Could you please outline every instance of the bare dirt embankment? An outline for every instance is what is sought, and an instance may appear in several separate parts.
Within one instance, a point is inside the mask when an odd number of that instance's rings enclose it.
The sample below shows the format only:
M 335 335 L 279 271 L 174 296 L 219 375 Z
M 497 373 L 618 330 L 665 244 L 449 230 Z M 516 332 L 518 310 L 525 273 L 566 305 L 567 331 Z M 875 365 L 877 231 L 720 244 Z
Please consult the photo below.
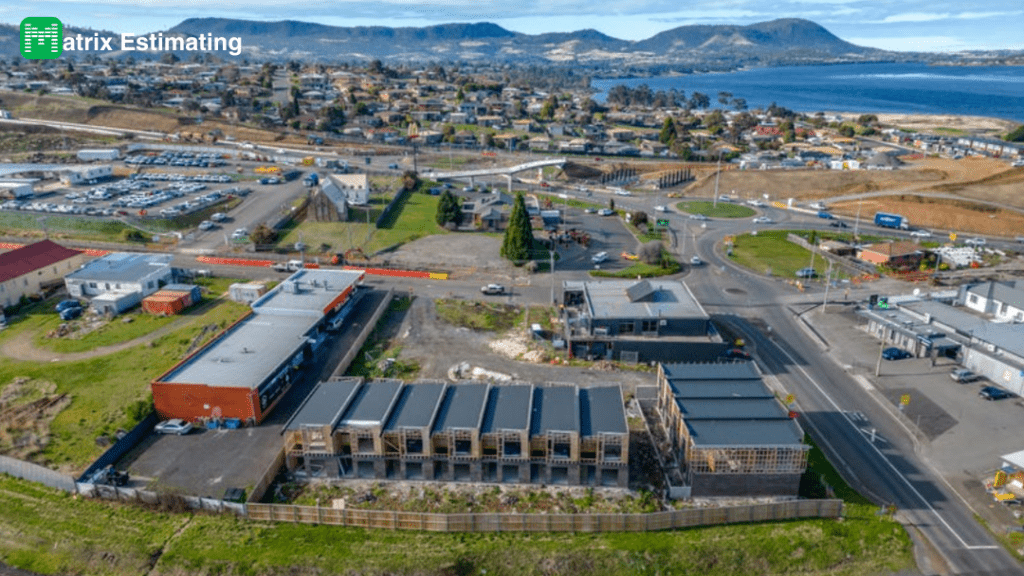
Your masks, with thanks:
M 913 228 L 922 227 L 938 232 L 966 232 L 1008 237 L 1020 236 L 1024 230 L 1024 214 L 1014 211 L 969 202 L 907 195 L 867 198 L 862 201 L 849 201 L 832 204 L 833 212 L 853 218 L 859 209 L 862 220 L 871 219 L 875 212 L 889 212 L 907 216 Z

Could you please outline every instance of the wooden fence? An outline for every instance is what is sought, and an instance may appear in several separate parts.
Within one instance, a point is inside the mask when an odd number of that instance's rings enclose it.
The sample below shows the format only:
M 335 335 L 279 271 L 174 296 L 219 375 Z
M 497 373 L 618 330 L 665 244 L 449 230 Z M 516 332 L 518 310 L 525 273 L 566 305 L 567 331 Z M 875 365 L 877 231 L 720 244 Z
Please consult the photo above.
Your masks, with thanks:
M 334 508 L 250 503 L 246 506 L 247 517 L 251 520 L 333 525 L 374 529 L 431 531 L 436 532 L 639 532 L 727 524 L 772 521 L 802 518 L 837 518 L 842 514 L 843 505 L 842 500 L 798 500 L 775 503 L 715 508 L 693 508 L 673 511 L 642 514 L 502 514 L 498 513 L 442 514 Z

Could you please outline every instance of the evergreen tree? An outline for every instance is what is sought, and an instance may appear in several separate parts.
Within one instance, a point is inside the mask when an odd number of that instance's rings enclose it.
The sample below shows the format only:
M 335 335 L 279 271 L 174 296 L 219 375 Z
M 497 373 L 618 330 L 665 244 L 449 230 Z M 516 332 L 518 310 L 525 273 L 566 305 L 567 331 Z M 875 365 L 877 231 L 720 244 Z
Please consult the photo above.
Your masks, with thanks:
M 438 225 L 443 226 L 450 222 L 457 225 L 461 223 L 462 217 L 461 207 L 458 200 L 449 190 L 445 190 L 442 194 L 439 200 L 436 216 L 436 221 Z
M 674 122 L 671 117 L 666 117 L 660 132 L 659 135 L 659 141 L 663 144 L 670 146 L 675 140 L 676 134 Z
M 518 193 L 513 207 L 501 250 L 501 256 L 514 262 L 528 259 L 532 250 L 533 238 L 532 228 L 526 210 L 524 197 L 522 193 Z

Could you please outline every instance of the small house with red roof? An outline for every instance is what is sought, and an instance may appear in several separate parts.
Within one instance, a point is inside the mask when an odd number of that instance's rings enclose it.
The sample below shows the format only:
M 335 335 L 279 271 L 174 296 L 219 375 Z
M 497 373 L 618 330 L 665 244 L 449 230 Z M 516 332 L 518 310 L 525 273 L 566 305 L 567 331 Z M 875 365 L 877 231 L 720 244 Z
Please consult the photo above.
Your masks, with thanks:
M 897 241 L 892 242 L 872 244 L 864 247 L 858 252 L 858 258 L 867 262 L 896 269 L 907 268 L 915 268 L 920 265 L 923 254 L 918 245 L 911 242 Z
M 82 252 L 62 246 L 49 240 L 44 240 L 0 254 L 0 303 L 4 308 L 16 305 L 22 298 L 39 294 L 50 288 L 63 284 L 64 276 L 78 269 L 88 257 Z

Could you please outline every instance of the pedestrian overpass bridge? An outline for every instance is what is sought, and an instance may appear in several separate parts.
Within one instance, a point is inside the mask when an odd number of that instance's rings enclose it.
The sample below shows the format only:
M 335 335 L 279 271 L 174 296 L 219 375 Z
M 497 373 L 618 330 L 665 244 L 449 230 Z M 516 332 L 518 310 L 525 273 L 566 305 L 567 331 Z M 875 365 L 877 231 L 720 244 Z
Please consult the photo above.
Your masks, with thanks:
M 473 186 L 475 178 L 498 175 L 503 176 L 507 179 L 509 193 L 512 189 L 512 175 L 516 173 L 534 169 L 538 169 L 538 180 L 541 180 L 541 170 L 548 166 L 563 166 L 567 161 L 566 157 L 551 159 L 539 160 L 508 167 L 497 167 L 463 171 L 435 172 L 430 173 L 431 178 L 438 181 L 453 180 L 463 180 L 468 179 Z

